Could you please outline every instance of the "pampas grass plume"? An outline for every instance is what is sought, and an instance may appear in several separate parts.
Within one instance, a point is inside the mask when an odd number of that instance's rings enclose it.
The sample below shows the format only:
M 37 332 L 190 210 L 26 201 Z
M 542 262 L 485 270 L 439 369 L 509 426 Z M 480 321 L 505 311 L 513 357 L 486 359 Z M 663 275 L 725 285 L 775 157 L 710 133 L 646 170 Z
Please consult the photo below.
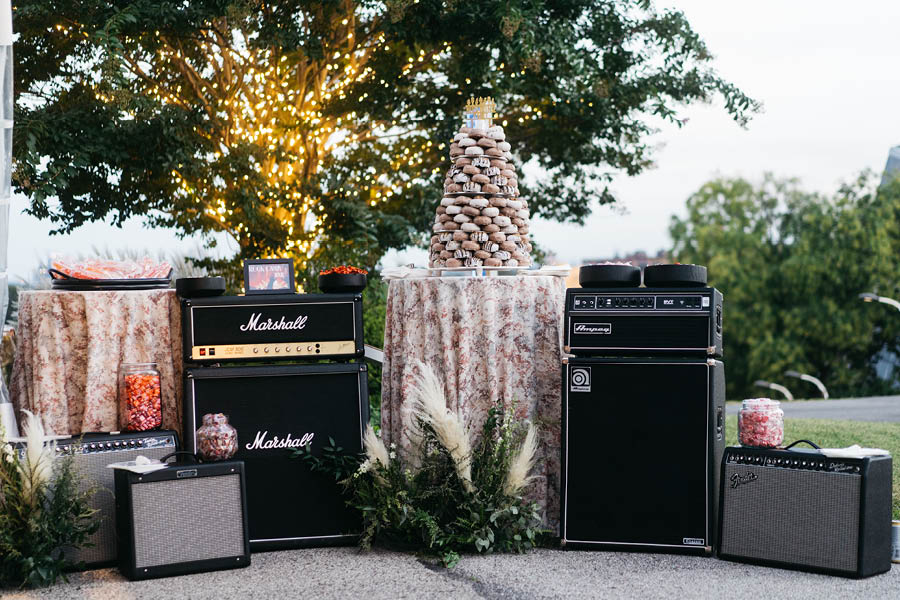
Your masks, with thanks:
M 44 430 L 39 418 L 29 411 L 23 410 L 28 418 L 24 430 L 26 441 L 25 461 L 19 466 L 22 472 L 25 496 L 32 505 L 36 497 L 37 490 L 51 481 L 53 470 L 53 461 L 55 453 L 55 442 L 45 445 L 44 441 L 45 437 Z
M 528 429 L 518 452 L 511 462 L 504 485 L 504 493 L 509 496 L 515 496 L 533 480 L 534 476 L 529 475 L 534 466 L 538 444 L 536 430 L 533 424 L 529 424 Z
M 367 457 L 372 464 L 379 462 L 383 467 L 388 468 L 389 454 L 387 449 L 382 440 L 376 434 L 371 424 L 368 424 L 366 430 L 364 437 L 364 445 Z
M 474 492 L 471 474 L 471 458 L 472 454 L 471 443 L 465 425 L 460 416 L 447 408 L 441 381 L 430 367 L 419 361 L 417 365 L 419 374 L 414 381 L 412 388 L 414 408 L 421 420 L 432 427 L 441 445 L 445 447 L 452 457 L 457 472 L 467 492 Z

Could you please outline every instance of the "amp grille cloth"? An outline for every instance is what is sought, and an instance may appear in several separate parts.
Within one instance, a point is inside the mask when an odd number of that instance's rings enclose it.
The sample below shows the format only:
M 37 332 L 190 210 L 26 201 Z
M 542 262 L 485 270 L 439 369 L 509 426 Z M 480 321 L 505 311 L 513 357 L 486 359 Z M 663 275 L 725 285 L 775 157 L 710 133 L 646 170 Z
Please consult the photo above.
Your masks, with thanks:
M 239 474 L 235 474 L 137 484 L 132 487 L 134 518 L 136 567 L 141 568 L 244 555 L 244 533 Z

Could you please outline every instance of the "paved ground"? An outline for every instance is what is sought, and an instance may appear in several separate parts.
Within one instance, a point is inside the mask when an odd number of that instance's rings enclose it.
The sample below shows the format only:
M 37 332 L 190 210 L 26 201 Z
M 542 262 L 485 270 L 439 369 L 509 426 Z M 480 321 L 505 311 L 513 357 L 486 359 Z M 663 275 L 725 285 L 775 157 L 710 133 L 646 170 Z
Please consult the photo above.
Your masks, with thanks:
M 73 575 L 69 582 L 46 590 L 1 594 L 6 599 L 180 599 L 263 598 L 271 600 L 290 598 L 363 598 L 367 600 L 407 598 L 444 598 L 505 600 L 523 598 L 638 598 L 645 600 L 656 598 L 774 599 L 877 598 L 900 598 L 900 564 L 887 573 L 863 581 L 745 565 L 708 558 L 645 554 L 538 550 L 526 555 L 502 555 L 464 558 L 455 569 L 445 569 L 407 554 L 379 551 L 363 554 L 352 548 L 333 548 L 254 554 L 249 568 L 131 583 L 109 569 Z
M 888 422 L 900 422 L 900 396 L 877 397 L 842 399 L 783 402 L 781 404 L 787 418 L 806 418 Z M 726 408 L 728 414 L 737 414 L 741 408 L 741 403 L 729 403 Z M 897 596 L 900 597 L 900 589 Z

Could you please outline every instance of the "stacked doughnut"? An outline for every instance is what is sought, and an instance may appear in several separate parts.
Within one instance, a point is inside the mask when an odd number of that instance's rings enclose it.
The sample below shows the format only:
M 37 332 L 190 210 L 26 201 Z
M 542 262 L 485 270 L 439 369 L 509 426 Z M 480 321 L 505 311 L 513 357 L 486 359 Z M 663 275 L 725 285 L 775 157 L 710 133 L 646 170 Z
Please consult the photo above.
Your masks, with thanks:
M 462 127 L 454 137 L 450 147 L 451 166 L 444 182 L 444 196 L 436 210 L 431 247 L 430 268 L 471 267 L 529 266 L 531 261 L 530 253 L 532 246 L 528 239 L 529 225 L 529 212 L 527 203 L 519 197 L 517 176 L 512 163 L 513 158 L 502 127 L 496 125 L 485 129 Z

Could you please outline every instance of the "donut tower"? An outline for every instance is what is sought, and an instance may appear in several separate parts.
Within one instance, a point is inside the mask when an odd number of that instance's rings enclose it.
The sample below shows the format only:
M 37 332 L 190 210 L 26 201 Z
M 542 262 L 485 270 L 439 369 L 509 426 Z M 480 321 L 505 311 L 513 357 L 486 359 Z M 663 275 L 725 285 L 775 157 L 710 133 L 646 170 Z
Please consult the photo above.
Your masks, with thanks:
M 429 268 L 482 267 L 526 267 L 531 265 L 530 253 L 532 246 L 528 239 L 529 225 L 529 210 L 526 202 L 520 198 L 510 145 L 501 126 L 493 125 L 494 103 L 490 98 L 469 99 L 466 105 L 465 123 L 454 137 L 449 150 L 451 164 L 444 182 L 444 195 L 436 211 L 431 242 Z

